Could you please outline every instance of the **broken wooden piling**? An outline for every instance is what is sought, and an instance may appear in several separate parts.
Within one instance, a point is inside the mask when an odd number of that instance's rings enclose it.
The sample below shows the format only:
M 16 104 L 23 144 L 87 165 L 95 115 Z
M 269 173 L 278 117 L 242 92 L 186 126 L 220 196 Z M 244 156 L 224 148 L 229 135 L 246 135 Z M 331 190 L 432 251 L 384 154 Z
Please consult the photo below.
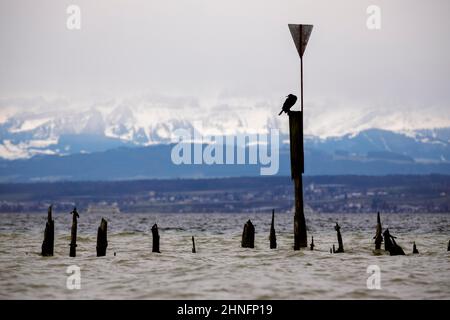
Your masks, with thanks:
M 343 253 L 344 251 L 343 243 L 342 238 L 340 231 L 340 227 L 337 222 L 335 226 L 336 227 L 334 227 L 337 233 L 338 245 L 338 249 L 336 250 L 335 251 L 334 246 L 333 244 L 333 249 L 334 253 Z
M 100 225 L 98 229 L 97 238 L 97 248 L 96 246 L 97 253 L 97 257 L 105 256 L 106 254 L 106 250 L 108 245 L 107 236 L 107 222 L 103 217 L 100 224 Z
M 313 236 L 311 242 L 310 246 L 310 250 L 313 251 L 315 246 L 314 244 L 314 240 Z
M 382 232 L 382 228 L 380 216 L 380 212 L 378 212 L 377 215 L 377 219 L 376 234 L 373 239 L 375 239 L 375 249 L 377 250 L 381 249 L 381 245 L 383 240 Z
M 277 249 L 276 234 L 274 226 L 274 210 L 272 210 L 272 216 L 270 232 L 269 238 L 270 242 L 270 249 Z
M 76 206 L 71 213 L 72 214 L 72 218 L 71 237 L 71 241 L 69 245 L 70 247 L 70 251 L 69 256 L 72 257 L 76 257 L 76 251 L 77 243 L 76 245 L 77 231 L 77 218 L 79 218 L 79 215 L 77 211 Z
M 405 254 L 402 248 L 396 243 L 395 238 L 397 237 L 392 236 L 389 231 L 389 229 L 386 229 L 383 234 L 384 238 L 385 248 L 385 250 L 389 252 L 391 256 L 400 255 L 405 255 Z
M 54 250 L 54 221 L 52 218 L 52 206 L 54 205 L 50 205 L 48 209 L 48 213 L 46 225 L 44 233 L 44 239 L 41 248 L 41 255 L 44 256 L 53 256 Z
M 419 254 L 419 252 L 416 246 L 416 244 L 417 243 L 413 242 L 413 254 Z
M 152 233 L 152 241 L 153 239 L 152 246 L 152 252 L 160 253 L 160 249 L 159 246 L 160 242 L 160 238 L 157 224 L 155 223 L 152 227 L 151 229 Z
M 241 244 L 243 248 L 254 248 L 254 241 L 255 233 L 255 229 L 251 221 L 252 220 L 248 220 L 244 226 L 242 237 L 242 240 Z
M 196 253 L 196 249 L 195 244 L 194 236 L 192 236 L 192 247 L 193 245 L 192 249 L 192 253 Z

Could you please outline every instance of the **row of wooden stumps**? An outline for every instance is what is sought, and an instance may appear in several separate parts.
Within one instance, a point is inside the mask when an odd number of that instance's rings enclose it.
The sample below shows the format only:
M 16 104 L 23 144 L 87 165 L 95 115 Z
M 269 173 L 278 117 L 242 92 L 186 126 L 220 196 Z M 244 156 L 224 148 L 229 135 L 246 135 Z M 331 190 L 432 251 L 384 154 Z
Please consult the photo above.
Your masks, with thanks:
M 244 248 L 254 248 L 255 230 L 255 228 L 250 219 L 245 223 L 243 231 L 241 246 Z M 272 215 L 270 231 L 269 235 L 270 249 L 277 249 L 276 234 L 274 224 L 274 217 L 275 213 L 273 209 L 272 211 Z M 314 250 L 315 244 L 314 245 L 314 240 L 313 236 L 311 242 L 310 246 L 310 250 Z M 341 241 L 342 243 L 342 238 Z
M 400 255 L 405 255 L 405 253 L 401 247 L 395 241 L 396 237 L 391 235 L 388 228 L 383 233 L 382 230 L 380 214 L 378 211 L 377 216 L 376 234 L 373 239 L 375 239 L 375 250 L 381 250 L 381 245 L 384 240 L 385 249 L 391 256 Z M 241 246 L 244 248 L 254 248 L 255 228 L 250 219 L 244 224 Z M 337 233 L 338 248 L 336 250 L 335 243 L 330 249 L 330 253 L 344 253 L 344 247 L 342 237 L 340 230 L 341 228 L 337 222 L 334 228 Z M 272 210 L 272 217 L 269 237 L 270 245 L 270 249 L 277 249 L 275 228 L 274 227 L 274 210 Z M 418 254 L 419 252 L 415 242 L 413 242 L 413 254 Z M 314 237 L 311 237 L 310 250 L 314 250 L 315 245 L 314 242 Z M 450 241 L 449 239 L 447 251 L 450 251 Z
M 392 255 L 405 255 L 404 251 L 395 241 L 396 237 L 392 236 L 387 228 L 383 233 L 382 230 L 380 214 L 378 211 L 377 216 L 377 223 L 375 239 L 375 250 L 380 250 L 383 239 L 385 244 L 385 250 Z M 44 240 L 42 244 L 42 256 L 53 256 L 54 248 L 54 221 L 52 217 L 52 206 L 49 206 L 47 220 L 44 235 Z M 107 237 L 107 222 L 103 217 L 97 232 L 97 244 L 96 249 L 98 257 L 105 256 L 108 244 Z M 245 224 L 242 236 L 241 246 L 245 248 L 254 248 L 255 232 L 255 227 L 249 219 Z M 76 257 L 77 220 L 79 215 L 75 207 L 72 212 L 72 221 L 70 249 L 69 256 Z M 157 224 L 154 224 L 151 229 L 152 233 L 152 252 L 160 253 L 160 238 Z M 339 224 L 337 222 L 334 228 L 337 233 L 338 247 L 336 250 L 334 243 L 329 253 L 343 253 L 344 249 L 342 237 Z M 277 249 L 276 234 L 274 224 L 274 210 L 272 210 L 272 217 L 269 237 L 270 245 L 270 249 Z M 196 253 L 195 240 L 192 235 L 192 253 Z M 312 237 L 310 245 L 310 251 L 315 249 L 314 238 Z M 414 241 L 413 246 L 413 254 L 419 253 L 416 245 Z M 447 250 L 450 251 L 450 241 L 449 241 Z
M 53 256 L 54 250 L 54 221 L 52 218 L 52 204 L 48 209 L 48 214 L 46 226 L 44 233 L 44 240 L 42 244 L 41 256 Z M 106 250 L 108 245 L 107 236 L 107 221 L 103 218 L 102 218 L 97 234 L 97 244 L 96 249 L 98 257 L 106 255 Z M 77 221 L 80 215 L 75 207 L 71 213 L 72 215 L 71 240 L 69 246 L 70 247 L 69 254 L 70 257 L 76 257 L 77 239 Z
M 42 244 L 41 256 L 53 256 L 54 250 L 54 221 L 52 217 L 52 204 L 48 209 L 48 213 L 46 225 L 44 233 L 44 240 Z M 97 257 L 105 256 L 108 245 L 107 234 L 107 222 L 103 217 L 97 231 L 97 243 L 96 247 Z M 72 217 L 71 238 L 69 256 L 72 257 L 76 257 L 77 239 L 77 221 L 80 215 L 75 207 L 71 213 Z M 154 224 L 151 229 L 152 233 L 152 252 L 160 253 L 160 239 L 157 224 Z M 195 241 L 193 235 L 192 238 L 192 252 L 196 254 Z

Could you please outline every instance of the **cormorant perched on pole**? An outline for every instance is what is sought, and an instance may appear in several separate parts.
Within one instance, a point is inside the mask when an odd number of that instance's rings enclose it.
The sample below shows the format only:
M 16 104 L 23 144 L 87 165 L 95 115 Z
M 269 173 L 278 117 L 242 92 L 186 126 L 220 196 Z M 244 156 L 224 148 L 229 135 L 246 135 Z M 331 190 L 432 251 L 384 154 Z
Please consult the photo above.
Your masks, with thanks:
M 290 95 L 286 96 L 287 98 L 284 103 L 282 109 L 279 114 L 280 116 L 283 112 L 287 113 L 289 112 L 292 107 L 293 107 L 297 100 L 297 96 L 296 96 L 292 94 L 288 94 Z

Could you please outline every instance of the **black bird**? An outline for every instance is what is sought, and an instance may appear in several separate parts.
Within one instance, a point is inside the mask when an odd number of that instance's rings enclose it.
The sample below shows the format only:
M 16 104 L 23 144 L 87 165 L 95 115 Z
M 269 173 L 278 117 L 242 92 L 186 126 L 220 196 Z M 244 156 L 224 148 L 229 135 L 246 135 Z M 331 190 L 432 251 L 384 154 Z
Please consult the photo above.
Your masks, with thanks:
M 282 109 L 279 114 L 280 115 L 284 112 L 288 113 L 292 107 L 293 107 L 297 100 L 297 96 L 293 95 L 294 94 L 289 94 L 283 105 Z

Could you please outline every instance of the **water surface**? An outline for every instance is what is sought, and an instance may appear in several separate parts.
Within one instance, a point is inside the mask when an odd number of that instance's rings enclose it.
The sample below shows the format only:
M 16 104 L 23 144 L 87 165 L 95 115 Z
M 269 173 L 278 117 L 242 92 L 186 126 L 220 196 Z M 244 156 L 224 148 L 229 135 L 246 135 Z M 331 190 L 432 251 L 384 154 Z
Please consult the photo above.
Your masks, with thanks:
M 103 215 L 108 221 L 108 248 L 106 257 L 96 258 L 96 234 L 102 215 L 79 213 L 77 258 L 69 258 L 71 217 L 69 213 L 55 212 L 55 257 L 41 257 L 40 253 L 47 214 L 0 214 L 0 299 L 450 299 L 450 255 L 447 251 L 447 244 L 450 237 L 450 214 L 382 214 L 383 229 L 387 226 L 408 255 L 404 256 L 373 255 L 373 239 L 377 215 L 357 214 L 307 214 L 308 242 L 314 236 L 315 250 L 293 251 L 293 216 L 289 214 L 276 214 L 277 250 L 270 250 L 268 238 L 271 214 L 117 214 Z M 256 228 L 255 249 L 242 249 L 240 243 L 243 225 L 250 217 Z M 81 268 L 81 290 L 70 290 L 66 288 L 67 268 L 72 264 Z M 366 269 L 370 265 L 378 265 L 381 270 L 381 290 L 369 290 L 366 283 L 369 276 Z M 333 227 L 336 221 L 341 225 L 345 254 L 330 254 L 329 248 L 338 242 Z M 151 253 L 151 226 L 156 222 L 160 226 L 161 254 Z M 191 235 L 196 239 L 197 254 L 191 254 Z M 411 255 L 413 240 L 417 245 L 420 255 Z

